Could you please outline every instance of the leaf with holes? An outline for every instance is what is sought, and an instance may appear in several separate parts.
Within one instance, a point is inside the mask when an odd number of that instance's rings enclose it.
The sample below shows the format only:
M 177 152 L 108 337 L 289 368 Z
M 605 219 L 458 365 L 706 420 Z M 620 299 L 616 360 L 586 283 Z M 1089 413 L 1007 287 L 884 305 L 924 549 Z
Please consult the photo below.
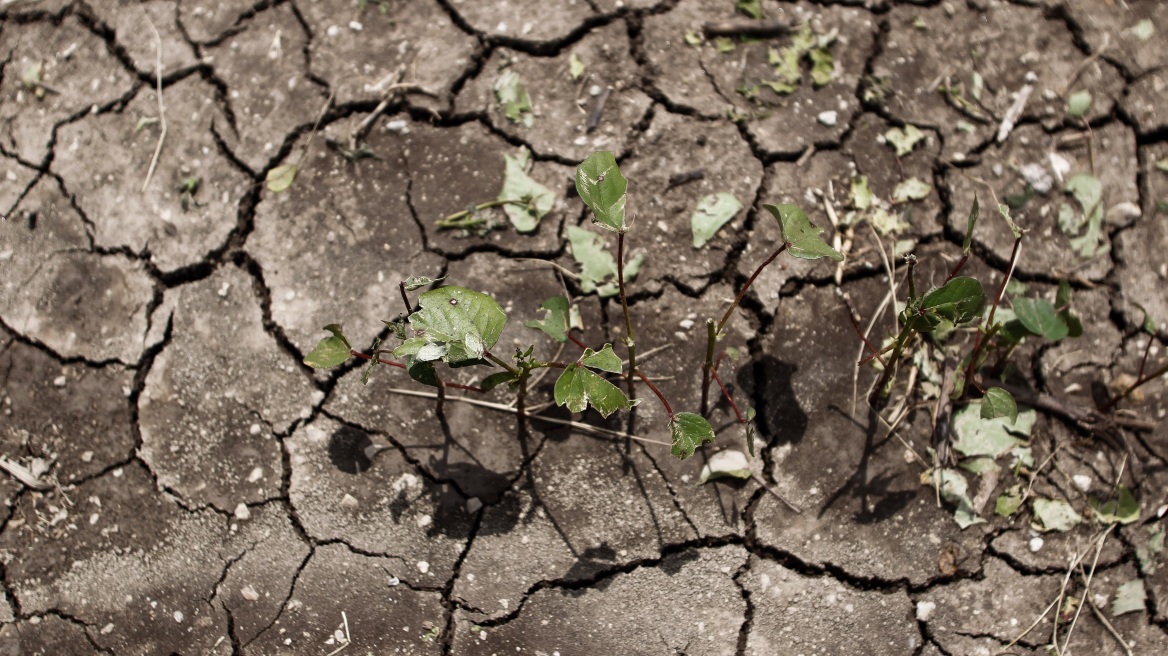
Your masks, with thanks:
M 716 438 L 713 429 L 709 423 L 699 415 L 687 412 L 675 414 L 670 420 L 669 425 L 672 441 L 671 454 L 682 459 L 692 456 L 698 446 L 705 442 L 714 442 Z
M 789 244 L 788 249 L 792 256 L 803 259 L 818 259 L 822 257 L 828 257 L 838 262 L 843 260 L 843 255 L 828 245 L 821 236 L 823 229 L 812 225 L 801 208 L 792 204 L 774 205 L 763 205 L 779 222 L 782 239 Z
M 691 226 L 693 237 L 693 245 L 695 249 L 703 246 L 726 224 L 742 209 L 742 205 L 732 193 L 726 192 L 721 192 L 705 196 L 698 201 L 695 210 L 691 216 Z
M 594 221 L 604 227 L 615 232 L 624 232 L 627 228 L 625 221 L 625 211 L 627 180 L 621 173 L 613 153 L 608 151 L 600 151 L 592 154 L 577 167 L 575 179 L 577 192 L 582 200 L 594 212 Z
M 469 359 L 482 359 L 484 351 L 495 345 L 507 321 L 507 317 L 497 302 L 487 295 L 458 286 L 447 286 L 420 294 L 419 303 L 422 309 L 408 317 L 412 326 L 429 343 L 442 342 L 463 347 Z M 452 348 L 450 353 L 442 359 L 452 363 L 463 359 Z
M 305 364 L 314 368 L 328 368 L 339 365 L 348 360 L 351 354 L 352 347 L 342 328 L 339 324 L 330 324 L 323 329 L 333 334 L 329 337 L 322 339 L 316 346 L 304 359 Z
M 1083 521 L 1081 517 L 1067 501 L 1054 499 L 1036 498 L 1032 503 L 1034 518 L 1030 527 L 1039 532 L 1062 531 L 1068 531 Z
M 884 134 L 886 142 L 894 148 L 897 157 L 902 157 L 909 154 L 915 148 L 916 144 L 926 138 L 926 134 L 910 123 L 903 128 L 892 128 Z
M 1116 498 L 1104 501 L 1091 497 L 1088 502 L 1095 514 L 1096 519 L 1105 524 L 1130 524 L 1138 520 L 1140 516 L 1140 505 L 1128 489 L 1122 485 L 1118 485 L 1116 491 Z
M 617 387 L 597 374 L 576 363 L 571 363 L 561 374 L 554 387 L 554 400 L 558 406 L 566 406 L 572 412 L 582 412 L 590 405 L 606 418 L 616 411 L 633 407 L 637 403 L 629 401 Z

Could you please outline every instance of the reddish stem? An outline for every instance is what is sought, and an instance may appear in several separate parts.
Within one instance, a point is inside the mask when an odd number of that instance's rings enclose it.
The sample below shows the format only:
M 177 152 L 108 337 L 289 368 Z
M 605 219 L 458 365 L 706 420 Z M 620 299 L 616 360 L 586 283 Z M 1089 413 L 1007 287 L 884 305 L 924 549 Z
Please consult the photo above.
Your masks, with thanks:
M 880 356 L 880 351 L 874 347 L 863 333 L 850 310 L 847 315 L 856 333 L 871 353 L 870 357 L 861 362 L 859 366 L 862 366 L 873 359 L 877 359 L 881 365 L 887 367 L 886 363 Z
M 711 371 L 714 380 L 719 386 L 725 398 L 726 398 L 734 412 L 740 424 L 745 424 L 748 422 L 741 413 L 738 407 L 732 397 L 729 391 L 722 381 L 716 370 Z
M 566 334 L 568 339 L 576 345 L 582 349 L 587 349 L 588 347 L 581 341 L 572 334 L 570 330 Z
M 658 398 L 664 407 L 671 420 L 675 415 L 666 399 L 658 389 L 643 373 L 638 370 L 636 373 Z
M 962 269 L 968 260 L 969 254 L 964 254 L 958 261 L 949 273 L 942 286 L 954 278 Z
M 1001 282 L 985 324 L 987 328 L 992 327 L 996 311 L 1004 294 L 1006 286 L 1011 277 L 1017 261 L 1022 237 L 1018 236 L 1015 240 L 1012 250 L 1009 267 L 1006 274 Z M 974 381 L 974 376 L 978 359 L 985 342 L 984 338 L 985 331 L 979 330 L 976 335 L 974 348 L 971 354 L 966 374 L 966 394 L 971 385 L 981 390 L 981 386 Z
M 789 243 L 784 243 L 761 264 L 756 269 L 740 291 L 717 325 L 716 335 L 721 333 L 734 310 L 739 304 L 753 283 L 765 268 L 779 256 L 788 247 Z
M 407 367 L 403 364 L 395 361 L 386 360 L 381 358 L 377 358 L 378 363 L 396 367 L 404 370 Z M 370 360 L 375 359 L 371 356 L 354 350 L 350 350 L 350 355 L 365 360 Z
M 405 309 L 405 313 L 407 317 L 411 314 L 412 310 L 412 305 L 408 298 L 408 296 L 405 287 L 406 283 L 403 279 L 403 281 L 399 281 L 399 289 L 404 303 Z

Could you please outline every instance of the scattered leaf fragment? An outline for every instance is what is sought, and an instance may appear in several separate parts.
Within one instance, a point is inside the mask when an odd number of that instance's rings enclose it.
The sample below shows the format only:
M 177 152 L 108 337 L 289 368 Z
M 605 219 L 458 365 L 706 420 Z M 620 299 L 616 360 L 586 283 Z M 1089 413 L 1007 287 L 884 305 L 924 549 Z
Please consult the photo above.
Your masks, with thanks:
M 532 107 L 528 93 L 519 76 L 516 72 L 507 70 L 496 81 L 494 88 L 497 101 L 503 108 L 504 116 L 510 121 L 530 127 L 533 123 Z
M 1112 616 L 1119 616 L 1127 613 L 1145 610 L 1146 606 L 1146 593 L 1143 581 L 1138 578 L 1120 585 L 1116 590 L 1115 596 L 1112 602 L 1111 609 Z
M 293 164 L 283 164 L 270 169 L 266 175 L 265 180 L 266 185 L 269 190 L 274 193 L 279 193 L 288 189 L 293 183 L 298 172 L 297 166 Z
M 715 37 L 714 42 L 715 46 L 719 53 L 726 54 L 734 51 L 736 48 L 735 42 L 731 39 L 726 37 Z
M 951 429 L 955 437 L 953 445 L 954 450 L 967 457 L 987 456 L 997 457 L 1026 442 L 1037 419 L 1037 413 L 1031 409 L 1021 410 L 1012 422 L 1003 416 L 987 419 L 982 417 L 981 402 L 973 402 L 953 413 Z
M 1067 114 L 1072 118 L 1076 119 L 1081 118 L 1087 114 L 1091 107 L 1093 100 L 1092 94 L 1087 89 L 1073 93 L 1067 98 Z
M 1168 173 L 1168 158 L 1164 158 L 1157 161 L 1155 165 L 1158 170 L 1162 172 Z
M 762 4 L 761 0 L 736 0 L 736 9 L 741 13 L 755 19 L 762 19 L 763 15 Z
M 815 48 L 808 53 L 812 63 L 811 76 L 814 85 L 817 89 L 830 83 L 835 73 L 835 64 L 834 59 L 830 51 L 825 48 Z
M 861 175 L 852 180 L 850 188 L 850 195 L 853 207 L 861 211 L 866 210 L 873 204 L 874 195 L 870 188 L 869 177 Z
M 693 238 L 693 247 L 697 249 L 703 246 L 727 223 L 742 209 L 742 203 L 731 193 L 725 191 L 705 196 L 698 200 L 696 207 L 691 217 L 691 226 Z
M 574 80 L 579 80 L 583 75 L 586 69 L 584 64 L 574 51 L 569 58 L 569 70 L 570 74 Z
M 561 343 L 566 342 L 569 327 L 570 305 L 568 299 L 563 296 L 555 296 L 544 301 L 540 308 L 546 312 L 543 320 L 529 320 L 525 322 L 525 326 L 539 330 Z
M 684 39 L 687 44 L 694 47 L 700 46 L 705 40 L 699 32 L 691 30 L 687 30 L 684 35 Z
M 1010 487 L 1001 494 L 997 499 L 995 505 L 995 514 L 1004 517 L 1010 517 L 1017 512 L 1023 501 L 1023 493 L 1021 485 L 1016 484 Z
M 884 135 L 886 142 L 894 148 L 897 157 L 902 157 L 912 152 L 917 143 L 925 139 L 926 134 L 911 124 L 906 124 L 904 128 L 893 128 L 887 131 Z
M 893 201 L 900 203 L 911 201 L 921 200 L 927 197 L 932 192 L 933 186 L 915 177 L 912 177 L 899 183 L 894 190 L 893 195 Z
M 709 461 L 702 468 L 699 479 L 699 484 L 704 484 L 711 480 L 728 477 L 740 479 L 749 479 L 752 475 L 746 455 L 736 450 L 724 450 L 710 456 Z
M 1097 519 L 1104 524 L 1130 524 L 1138 520 L 1140 515 L 1140 508 L 1139 504 L 1129 490 L 1124 485 L 1118 485 L 1116 489 L 1116 498 L 1106 501 L 1102 501 L 1093 497 L 1089 498 L 1089 505 L 1093 510 Z
M 1082 518 L 1073 508 L 1070 504 L 1063 500 L 1055 499 L 1037 498 L 1031 503 L 1034 516 L 1034 520 L 1031 525 L 1033 529 L 1040 532 L 1059 531 L 1067 531 L 1082 522 Z
M 964 476 L 956 469 L 946 468 L 926 473 L 923 482 L 930 485 L 937 484 L 942 498 L 949 503 L 955 504 L 957 507 L 954 513 L 954 518 L 960 528 L 964 529 L 975 524 L 984 523 L 986 520 L 977 515 L 973 508 L 968 492 L 968 484 Z
M 536 230 L 540 222 L 551 210 L 555 203 L 556 198 L 554 193 L 546 187 L 532 179 L 525 171 L 530 160 L 530 154 L 525 147 L 521 147 L 515 157 L 504 154 L 505 166 L 503 184 L 497 199 L 501 201 L 523 201 L 527 204 L 505 203 L 502 209 L 518 233 L 530 233 Z

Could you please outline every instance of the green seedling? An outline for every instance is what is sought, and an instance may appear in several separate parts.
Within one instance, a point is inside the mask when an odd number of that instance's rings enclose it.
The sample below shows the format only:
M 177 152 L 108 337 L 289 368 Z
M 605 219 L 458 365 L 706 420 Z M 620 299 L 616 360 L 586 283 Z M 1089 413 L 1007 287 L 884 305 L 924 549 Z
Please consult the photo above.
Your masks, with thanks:
M 627 353 L 627 366 L 607 342 L 597 349 L 590 348 L 573 335 L 573 309 L 569 298 L 560 296 L 542 301 L 543 318 L 528 320 L 525 325 L 560 343 L 572 341 L 583 351 L 573 362 L 543 361 L 533 357 L 534 346 L 516 349 L 509 362 L 493 352 L 509 317 L 491 296 L 452 284 L 420 293 L 416 309 L 408 293 L 436 284 L 440 280 L 414 276 L 398 283 L 405 311 L 402 319 L 384 322 L 399 343 L 395 348 L 383 347 L 380 339 L 374 340 L 369 353 L 357 352 L 339 324 L 324 327 L 331 335 L 321 340 L 303 361 L 313 368 L 331 368 L 355 358 L 369 361 L 363 379 L 366 383 L 374 365 L 386 365 L 401 369 L 416 382 L 437 388 L 441 405 L 446 387 L 484 392 L 505 384 L 517 393 L 516 414 L 523 423 L 531 373 L 543 369 L 561 370 L 554 386 L 553 402 L 577 414 L 591 408 L 605 418 L 620 410 L 633 410 L 639 403 L 635 381 L 641 380 L 665 408 L 673 456 L 686 459 L 705 443 L 715 441 L 715 432 L 706 417 L 710 379 L 716 380 L 741 423 L 747 426 L 748 446 L 753 454 L 753 407 L 742 413 L 718 375 L 713 355 L 717 337 L 760 272 L 784 251 L 803 259 L 827 257 L 842 261 L 842 256 L 823 242 L 820 229 L 812 226 L 800 209 L 792 205 L 765 206 L 777 219 L 784 243 L 756 271 L 719 322 L 708 321 L 711 329 L 703 371 L 703 401 L 701 412 L 675 412 L 661 389 L 638 368 L 635 330 L 626 292 L 636 260 L 626 263 L 626 235 L 631 228 L 625 215 L 628 183 L 611 152 L 595 152 L 577 167 L 575 179 L 578 194 L 591 211 L 593 225 L 618 237 L 616 259 L 599 247 L 596 233 L 573 226 L 568 232 L 574 254 L 583 267 L 581 290 L 589 280 L 594 291 L 603 292 L 599 285 L 614 285 L 606 278 L 615 273 L 614 295 L 619 295 L 625 329 L 621 341 Z M 700 207 L 714 218 L 695 218 L 695 243 L 706 240 L 724 223 L 722 214 L 738 212 L 737 201 L 717 195 Z M 508 173 L 501 196 L 534 188 L 523 169 L 523 153 L 517 158 L 507 158 Z M 466 367 L 496 367 L 476 386 L 446 383 L 444 370 Z M 544 194 L 532 192 L 522 207 L 529 211 L 542 206 Z M 623 378 L 625 391 L 617 385 Z
M 439 229 L 461 229 L 468 233 L 485 234 L 501 224 L 490 216 L 482 214 L 485 210 L 500 207 L 517 232 L 524 234 L 536 231 L 540 222 L 551 210 L 555 204 L 556 196 L 551 190 L 531 178 L 527 172 L 530 165 L 530 152 L 522 146 L 514 156 L 504 154 L 504 173 L 502 186 L 497 199 L 476 204 L 462 211 L 448 215 L 435 223 Z

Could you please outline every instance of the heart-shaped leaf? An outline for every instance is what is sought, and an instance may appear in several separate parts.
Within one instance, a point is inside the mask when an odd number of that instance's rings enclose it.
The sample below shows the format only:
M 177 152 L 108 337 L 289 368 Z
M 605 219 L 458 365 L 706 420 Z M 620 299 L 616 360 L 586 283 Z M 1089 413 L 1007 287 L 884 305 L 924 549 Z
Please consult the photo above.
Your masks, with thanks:
M 675 414 L 670 420 L 669 425 L 672 441 L 672 455 L 682 459 L 692 456 L 698 446 L 705 442 L 715 442 L 715 436 L 712 426 L 702 417 L 694 413 L 684 412 Z
M 630 402 L 620 389 L 597 374 L 576 363 L 572 363 L 566 367 L 554 386 L 554 399 L 557 405 L 562 406 L 566 405 L 571 412 L 583 412 L 589 404 L 606 418 L 617 410 L 631 408 L 635 403 Z
M 920 332 L 930 332 L 945 320 L 956 325 L 966 323 L 980 317 L 985 303 L 984 287 L 975 279 L 963 276 L 954 278 L 940 288 L 935 288 L 922 297 L 916 304 L 906 309 L 905 316 L 906 325 Z
M 1069 336 L 1070 328 L 1065 320 L 1055 311 L 1055 306 L 1045 299 L 1037 299 L 1023 298 L 1014 300 L 1013 308 L 1016 316 L 1025 328 L 1032 333 L 1050 341 L 1057 341 Z
M 788 250 L 792 256 L 804 259 L 818 259 L 822 257 L 828 257 L 838 262 L 843 260 L 843 255 L 828 245 L 821 236 L 823 229 L 812 225 L 801 208 L 792 204 L 774 205 L 763 205 L 779 222 L 782 239 L 789 245 Z
M 322 339 L 310 353 L 304 359 L 305 364 L 314 368 L 329 368 L 341 364 L 349 359 L 352 348 L 348 338 L 344 335 L 342 327 L 338 324 L 331 324 L 323 328 L 333 334 L 329 337 Z
M 1012 395 L 1004 389 L 997 387 L 991 387 L 986 392 L 981 405 L 981 418 L 989 420 L 1004 417 L 1009 418 L 1011 425 L 1016 424 L 1018 416 L 1018 408 Z
M 624 232 L 627 228 L 625 221 L 625 208 L 627 185 L 627 179 L 622 175 L 613 153 L 609 151 L 600 151 L 592 154 L 577 167 L 575 179 L 577 192 L 586 205 L 593 211 L 595 222 L 614 232 Z

